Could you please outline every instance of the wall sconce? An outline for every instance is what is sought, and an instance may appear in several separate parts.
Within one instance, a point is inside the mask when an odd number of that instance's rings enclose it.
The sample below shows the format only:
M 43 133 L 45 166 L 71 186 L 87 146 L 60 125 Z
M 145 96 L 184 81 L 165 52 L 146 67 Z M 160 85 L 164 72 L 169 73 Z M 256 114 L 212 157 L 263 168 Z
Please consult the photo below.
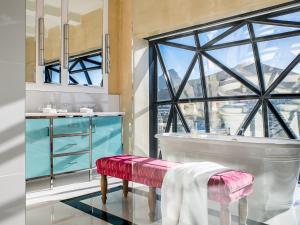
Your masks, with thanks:
M 44 18 L 39 18 L 38 21 L 38 64 L 39 66 L 43 66 L 44 64 Z
M 105 34 L 105 73 L 108 74 L 110 73 L 110 49 L 109 34 Z
M 63 27 L 63 67 L 64 69 L 68 69 L 69 57 L 69 24 L 64 24 Z

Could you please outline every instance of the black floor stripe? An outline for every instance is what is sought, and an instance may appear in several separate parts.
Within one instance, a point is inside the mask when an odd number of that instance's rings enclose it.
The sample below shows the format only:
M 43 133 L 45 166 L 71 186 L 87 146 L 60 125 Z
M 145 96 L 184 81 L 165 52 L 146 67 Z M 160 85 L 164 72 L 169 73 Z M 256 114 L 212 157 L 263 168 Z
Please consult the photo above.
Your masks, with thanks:
M 101 196 L 101 191 L 97 192 L 80 196 L 60 201 L 72 207 L 82 211 L 90 215 L 95 217 L 112 224 L 115 225 L 137 225 L 127 220 L 100 209 L 94 207 L 89 205 L 82 202 L 81 201 L 89 199 L 96 197 Z M 129 188 L 129 191 L 135 194 L 142 196 L 147 197 L 148 192 L 144 191 L 145 190 L 135 189 Z M 212 209 L 208 209 L 208 214 L 215 217 L 219 217 L 219 211 Z M 247 225 L 268 225 L 266 224 L 261 222 L 257 222 L 249 219 L 247 221 Z M 118 186 L 108 190 L 108 193 L 116 192 L 117 191 L 122 190 L 122 186 Z M 234 222 L 238 222 L 239 217 L 234 215 L 232 215 L 232 219 Z M 160 200 L 160 195 L 157 195 L 157 200 Z

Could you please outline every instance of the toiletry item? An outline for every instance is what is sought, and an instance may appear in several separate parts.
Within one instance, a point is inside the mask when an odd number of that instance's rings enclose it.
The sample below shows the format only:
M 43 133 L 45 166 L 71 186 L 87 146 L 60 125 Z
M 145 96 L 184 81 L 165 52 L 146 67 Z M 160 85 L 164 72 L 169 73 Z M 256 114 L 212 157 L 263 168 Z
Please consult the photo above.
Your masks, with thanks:
M 47 108 L 43 108 L 42 111 L 44 113 L 51 113 L 49 114 L 57 113 L 57 110 L 55 109 L 50 108 L 46 107 Z
M 82 107 L 84 108 L 80 108 L 80 113 L 85 113 L 92 114 L 93 113 L 93 109 L 88 108 L 86 107 Z
M 57 113 L 67 113 L 69 111 L 66 109 L 59 109 L 58 108 Z

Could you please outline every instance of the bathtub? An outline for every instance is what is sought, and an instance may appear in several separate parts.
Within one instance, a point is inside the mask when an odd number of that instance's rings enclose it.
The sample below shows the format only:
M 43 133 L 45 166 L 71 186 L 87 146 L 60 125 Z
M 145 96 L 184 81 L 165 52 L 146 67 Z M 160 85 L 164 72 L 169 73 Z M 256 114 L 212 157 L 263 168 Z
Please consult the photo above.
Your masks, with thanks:
M 159 141 L 163 159 L 181 162 L 210 161 L 216 162 L 228 167 L 247 171 L 251 173 L 255 176 L 254 190 L 253 194 L 249 197 L 249 218 L 262 222 L 290 208 L 294 201 L 294 192 L 297 185 L 300 163 L 300 141 L 295 140 L 247 137 L 237 136 L 227 136 L 211 134 L 192 134 L 166 133 L 156 135 Z

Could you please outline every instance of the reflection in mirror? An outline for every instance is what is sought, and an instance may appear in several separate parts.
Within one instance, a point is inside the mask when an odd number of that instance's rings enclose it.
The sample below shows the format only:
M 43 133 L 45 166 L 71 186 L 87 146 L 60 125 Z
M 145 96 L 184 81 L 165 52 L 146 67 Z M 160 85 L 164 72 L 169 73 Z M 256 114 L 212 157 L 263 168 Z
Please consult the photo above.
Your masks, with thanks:
M 98 86 L 102 86 L 103 83 L 102 78 L 102 59 L 103 25 L 103 0 L 91 0 L 87 1 L 83 0 L 73 0 L 69 2 L 68 12 L 69 26 L 69 55 L 70 53 L 69 62 L 69 84 L 72 85 Z
M 61 82 L 61 71 L 60 64 L 57 60 L 56 62 L 48 64 L 45 66 L 44 75 L 44 83 L 60 84 Z
M 42 75 L 45 83 L 60 83 L 60 73 L 57 74 L 55 71 L 48 69 L 56 65 L 57 68 L 60 68 L 60 62 L 59 64 L 61 49 L 61 0 L 44 0 L 44 11 L 45 35 L 44 33 L 45 38 L 44 43 L 45 43 L 44 47 L 45 47 L 44 53 L 45 63 L 45 69 Z
M 72 85 L 96 86 L 103 86 L 102 71 L 102 55 L 101 51 L 96 51 L 96 52 L 88 54 L 88 55 L 71 58 L 69 61 L 69 84 Z
M 26 72 L 25 81 L 28 82 L 35 82 L 36 58 L 36 41 L 35 28 L 36 8 L 36 0 L 26 0 Z

